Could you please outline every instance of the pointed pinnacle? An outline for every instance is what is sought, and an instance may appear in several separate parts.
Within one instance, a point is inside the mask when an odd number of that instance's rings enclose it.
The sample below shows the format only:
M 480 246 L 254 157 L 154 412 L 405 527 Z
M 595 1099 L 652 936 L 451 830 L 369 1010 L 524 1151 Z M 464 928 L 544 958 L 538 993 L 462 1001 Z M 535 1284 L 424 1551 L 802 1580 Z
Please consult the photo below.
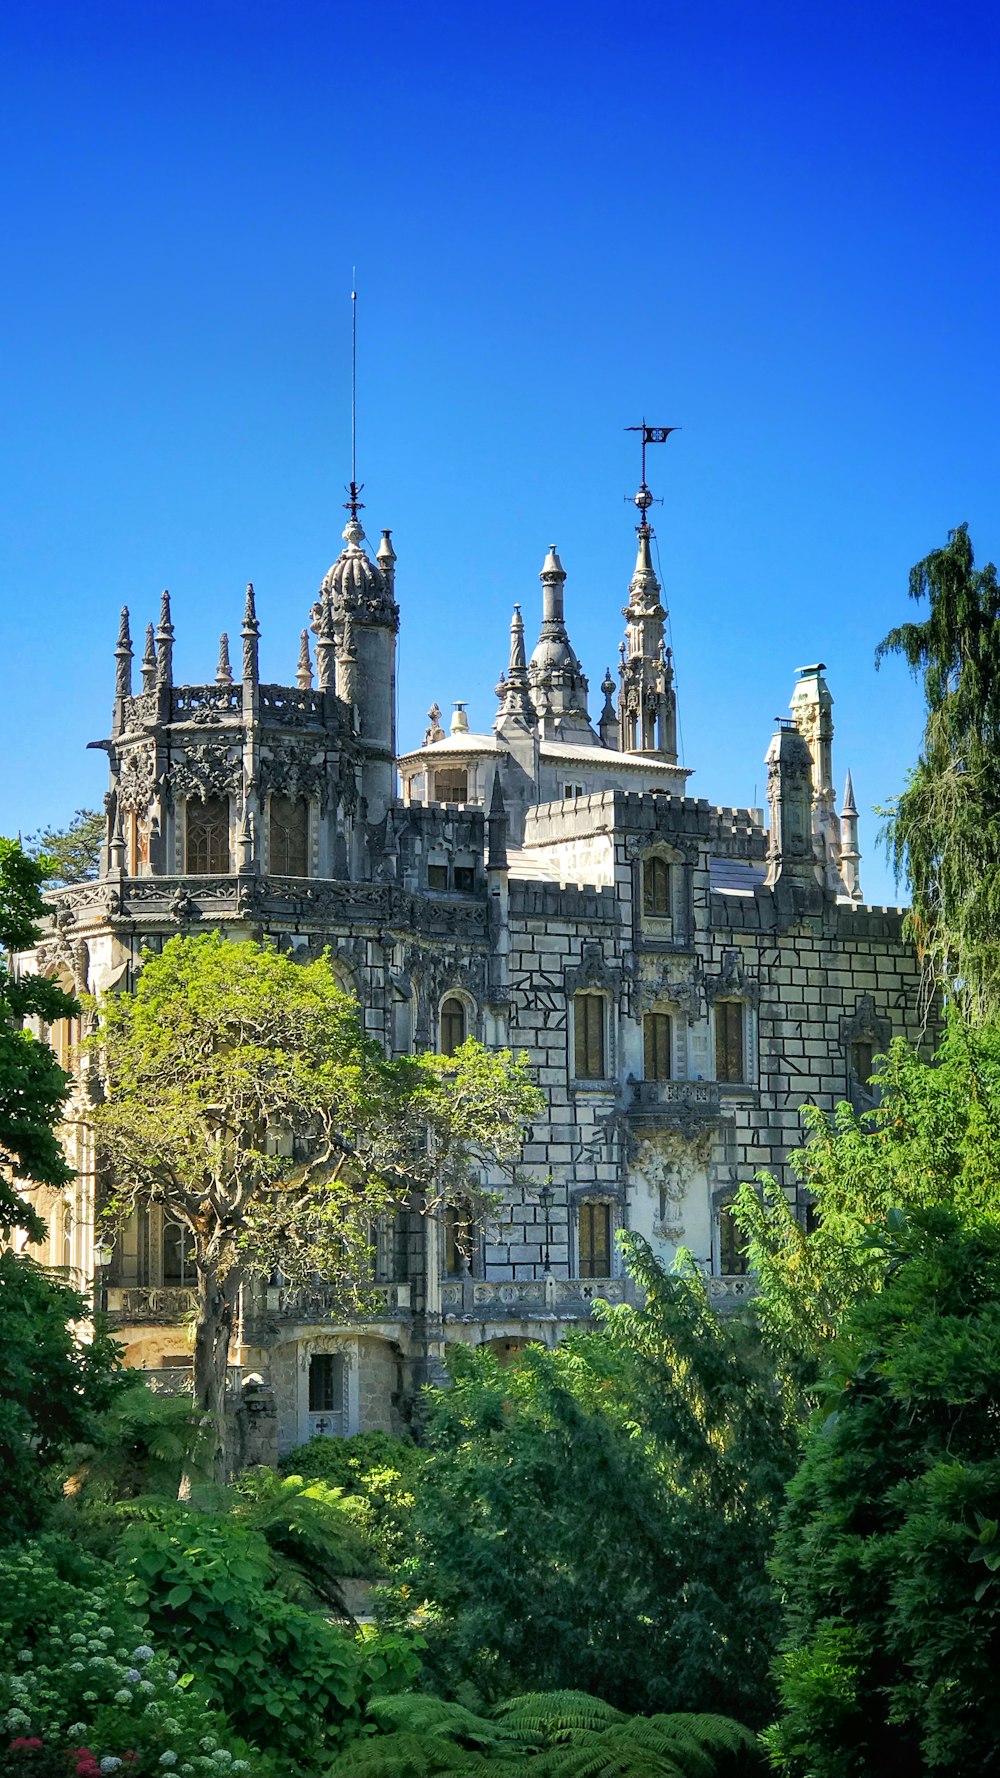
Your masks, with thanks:
M 298 687 L 304 690 L 311 689 L 313 682 L 313 672 L 310 653 L 308 630 L 303 629 L 300 634 L 300 645 L 296 677 Z
M 243 637 L 249 634 L 259 635 L 259 627 L 255 610 L 255 598 L 253 584 L 248 582 L 246 590 L 245 608 L 242 633 Z
M 224 631 L 220 637 L 219 656 L 216 677 L 216 682 L 221 686 L 231 686 L 233 682 L 229 652 L 228 634 Z

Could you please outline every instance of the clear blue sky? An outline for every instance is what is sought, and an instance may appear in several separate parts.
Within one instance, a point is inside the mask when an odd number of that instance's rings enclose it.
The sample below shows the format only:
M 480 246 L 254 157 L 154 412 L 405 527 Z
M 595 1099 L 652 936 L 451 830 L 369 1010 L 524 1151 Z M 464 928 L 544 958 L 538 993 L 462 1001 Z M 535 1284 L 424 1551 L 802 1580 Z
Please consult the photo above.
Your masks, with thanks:
M 108 725 L 118 607 L 128 602 L 139 638 L 165 584 L 173 591 L 179 678 L 211 678 L 220 628 L 238 629 L 244 582 L 256 583 L 265 677 L 288 680 L 311 599 L 339 544 L 349 460 L 350 267 L 361 289 L 359 466 L 370 533 L 393 526 L 401 607 L 400 743 L 420 739 L 429 702 L 467 698 L 474 727 L 489 728 L 513 600 L 536 630 L 541 559 L 554 540 L 566 565 L 569 627 L 593 688 L 615 657 L 635 545 L 629 508 L 639 462 L 624 427 L 641 419 L 683 427 L 651 460 L 660 551 L 672 616 L 685 754 L 696 794 L 735 804 L 764 799 L 762 756 L 799 664 L 824 658 L 836 703 L 838 780 L 850 764 L 861 808 L 867 898 L 894 899 L 869 810 L 898 791 L 920 740 L 921 702 L 901 663 L 873 672 L 875 643 L 905 612 L 908 567 L 966 519 L 981 561 L 1000 552 L 997 329 L 1000 18 L 995 5 L 747 4 L 420 6 L 170 0 L 11 0 L 0 24 L 4 371 L 0 551 L 3 653 L 1 832 L 62 820 L 104 791 L 103 756 L 83 750 Z

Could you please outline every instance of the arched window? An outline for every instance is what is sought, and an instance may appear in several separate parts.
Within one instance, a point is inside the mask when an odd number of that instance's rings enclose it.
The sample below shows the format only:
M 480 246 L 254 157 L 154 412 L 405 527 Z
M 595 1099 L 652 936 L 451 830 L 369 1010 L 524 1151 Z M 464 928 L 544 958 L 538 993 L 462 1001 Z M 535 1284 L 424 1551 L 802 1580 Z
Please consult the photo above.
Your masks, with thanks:
M 578 1265 L 580 1278 L 605 1278 L 610 1276 L 612 1218 L 611 1205 L 607 1202 L 582 1202 L 578 1211 Z
M 188 799 L 186 813 L 186 872 L 195 875 L 229 874 L 230 869 L 229 803 L 227 798 L 213 795 L 202 799 Z
M 182 1286 L 191 1284 L 194 1279 L 193 1252 L 193 1239 L 189 1230 L 176 1223 L 165 1223 L 163 1230 L 163 1285 Z
M 275 874 L 303 877 L 308 876 L 308 805 L 305 800 L 272 794 L 269 805 L 269 868 Z
M 643 1018 L 644 1062 L 644 1078 L 648 1081 L 658 1081 L 669 1080 L 672 1076 L 672 1019 L 668 1014 L 654 1011 L 645 1014 Z
M 467 1031 L 467 1017 L 465 1005 L 457 996 L 450 996 L 442 1002 L 440 1017 L 440 1049 L 442 1054 L 448 1056 L 453 1055 L 466 1039 Z
M 744 1249 L 744 1238 L 739 1228 L 731 1205 L 725 1204 L 720 1207 L 718 1214 L 719 1246 L 719 1271 L 722 1276 L 744 1276 L 748 1270 L 747 1254 Z
M 744 1002 L 718 999 L 715 1004 L 715 1026 L 716 1080 L 725 1083 L 741 1083 L 745 1081 Z
M 655 856 L 645 860 L 643 864 L 643 914 L 648 917 L 665 918 L 671 915 L 670 887 L 670 863 L 661 857 Z
M 599 993 L 581 992 L 574 995 L 574 1074 L 579 1079 L 603 1079 L 606 1073 L 605 1050 L 605 998 Z

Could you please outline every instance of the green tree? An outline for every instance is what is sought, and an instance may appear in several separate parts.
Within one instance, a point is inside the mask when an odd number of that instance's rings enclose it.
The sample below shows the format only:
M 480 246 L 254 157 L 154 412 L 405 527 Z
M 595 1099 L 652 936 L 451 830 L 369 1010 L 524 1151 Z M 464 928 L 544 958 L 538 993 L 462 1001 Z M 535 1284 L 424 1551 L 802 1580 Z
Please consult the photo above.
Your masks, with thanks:
M 194 1361 L 195 1404 L 212 1417 L 217 1478 L 224 1476 L 224 1390 L 233 1311 L 242 1279 L 278 1267 L 293 1284 L 322 1274 L 345 1308 L 366 1306 L 373 1223 L 419 1190 L 428 1205 L 475 1188 L 482 1165 L 517 1154 L 524 1125 L 538 1112 L 539 1098 L 522 1060 L 468 1042 L 453 1058 L 421 1057 L 390 1063 L 361 1027 L 355 1002 L 339 989 L 326 957 L 302 966 L 272 948 L 208 933 L 169 940 L 160 955 L 147 956 L 134 993 L 109 998 L 102 1004 L 96 1041 L 102 1053 L 106 1098 L 94 1117 L 99 1158 L 114 1184 L 108 1215 L 121 1220 L 140 1203 L 160 1203 L 189 1233 L 197 1291 Z
M 995 1678 L 1000 1651 L 1000 1464 L 995 1433 L 1000 1416 L 1000 1230 L 994 1221 L 973 1226 L 943 1206 L 897 1218 L 883 1245 L 884 1289 L 856 1303 L 832 1352 L 824 1381 L 826 1416 L 818 1416 L 791 1492 L 773 1566 L 785 1601 L 786 1649 L 781 1668 L 782 1717 L 768 1738 L 775 1767 L 799 1778 L 870 1778 L 886 1773 L 940 1773 L 967 1778 L 993 1769 L 1000 1740 L 1000 1701 Z
M 53 885 L 62 886 L 92 880 L 98 876 L 100 849 L 105 839 L 106 823 L 104 815 L 96 810 L 82 808 L 77 810 L 66 829 L 48 827 L 39 833 L 28 836 L 24 847 L 30 855 L 41 860 Z
M 647 1298 L 643 1309 L 610 1309 L 602 1331 L 574 1335 L 553 1351 L 531 1345 L 509 1366 L 487 1349 L 454 1353 L 451 1389 L 430 1399 L 427 1458 L 413 1484 L 413 1556 L 402 1564 L 394 1606 L 404 1620 L 416 1608 L 427 1641 L 427 1684 L 461 1695 L 466 1684 L 493 1701 L 520 1689 L 583 1687 L 624 1711 L 724 1710 L 748 1722 L 765 1722 L 774 1704 L 769 1669 L 779 1626 L 765 1565 L 796 1447 L 769 1367 L 752 1332 L 714 1317 L 696 1273 L 666 1277 L 642 1242 L 631 1239 L 630 1265 Z
M 70 1087 L 70 1077 L 59 1066 L 50 1047 L 25 1028 L 25 1020 L 35 1016 L 46 1025 L 79 1012 L 78 1004 L 50 980 L 11 968 L 10 955 L 30 949 L 37 941 L 44 911 L 41 890 L 47 874 L 44 865 L 28 857 L 17 842 L 0 838 L 0 1235 L 8 1238 L 14 1228 L 21 1228 L 35 1241 L 45 1234 L 44 1221 L 18 1188 L 18 1183 L 62 1187 L 75 1177 L 65 1157 L 56 1131 Z
M 101 1438 L 101 1416 L 124 1384 L 117 1347 L 99 1326 L 84 1341 L 75 1330 L 86 1319 L 86 1299 L 23 1255 L 0 1251 L 0 1463 L 5 1485 L 0 1493 L 0 1530 L 8 1537 L 27 1533 L 43 1522 L 61 1485 L 65 1461 L 73 1446 Z
M 803 1112 L 809 1137 L 794 1164 L 816 1207 L 812 1230 L 803 1229 L 778 1182 L 764 1175 L 762 1191 L 749 1184 L 742 1187 L 735 1206 L 759 1287 L 752 1309 L 768 1346 L 790 1384 L 809 1392 L 830 1342 L 854 1300 L 880 1289 L 884 1272 L 880 1234 L 889 1213 L 947 1204 L 964 1217 L 1000 1217 L 995 1181 L 1000 1173 L 1000 1029 L 988 1026 L 972 1029 L 953 1016 L 931 1064 L 901 1039 L 894 1041 L 879 1070 L 880 1104 L 858 1118 L 845 1102 L 831 1119 L 813 1107 Z
M 1000 1010 L 1000 585 L 993 563 L 977 570 L 966 525 L 949 534 L 947 545 L 930 553 L 910 571 L 910 598 L 931 603 L 927 620 L 893 628 L 877 650 L 877 664 L 888 653 L 901 653 L 914 673 L 922 672 L 927 711 L 922 753 L 889 817 L 887 833 L 898 873 L 907 883 L 912 903 L 908 925 L 936 985 L 943 985 L 972 1019 L 988 1017 Z

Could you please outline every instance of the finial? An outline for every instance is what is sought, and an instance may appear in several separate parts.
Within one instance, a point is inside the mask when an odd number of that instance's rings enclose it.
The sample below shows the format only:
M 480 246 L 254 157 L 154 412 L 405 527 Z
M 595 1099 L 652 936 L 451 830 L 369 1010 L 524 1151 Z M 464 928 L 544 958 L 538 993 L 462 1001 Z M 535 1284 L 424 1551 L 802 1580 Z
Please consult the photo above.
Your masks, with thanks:
M 544 580 L 549 578 L 558 577 L 565 580 L 566 574 L 557 553 L 556 547 L 553 543 L 549 548 L 539 577 Z
M 613 698 L 616 688 L 615 683 L 611 674 L 610 667 L 607 667 L 604 678 L 601 683 L 601 690 L 604 695 L 606 700 Z
M 131 664 L 133 656 L 129 626 L 129 613 L 127 605 L 121 608 L 119 635 L 115 651 L 116 661 L 116 697 L 126 697 L 131 695 Z
M 845 815 L 857 815 L 858 811 L 856 805 L 851 772 L 848 768 L 845 785 L 843 806 L 841 813 Z
M 313 682 L 313 673 L 309 647 L 308 630 L 303 629 L 300 634 L 300 645 L 296 677 L 298 688 L 304 690 L 311 689 Z
M 508 818 L 501 784 L 499 770 L 494 776 L 490 802 L 487 816 L 488 846 L 487 870 L 508 870 L 507 842 Z
M 221 686 L 231 686 L 233 682 L 229 653 L 228 634 L 224 631 L 220 637 L 219 656 L 216 677 L 217 684 Z
M 112 872 L 124 872 L 126 863 L 126 848 L 122 824 L 120 802 L 116 802 L 115 818 L 109 848 L 109 867 Z
M 157 680 L 157 664 L 156 649 L 153 625 L 150 621 L 146 628 L 144 652 L 141 665 L 143 690 L 147 691 L 154 688 Z
M 641 434 L 641 483 L 639 489 L 632 499 L 640 514 L 639 533 L 649 530 L 648 512 L 654 500 L 646 480 L 646 449 L 649 444 L 665 443 L 672 432 L 680 428 L 674 426 L 662 427 L 650 426 L 643 420 L 640 426 L 634 426 L 624 429 L 630 432 L 637 432 Z
M 172 653 L 174 634 L 174 629 L 171 619 L 170 594 L 168 590 L 164 589 L 161 596 L 161 606 L 159 624 L 156 632 L 158 672 L 158 684 L 168 686 L 172 684 Z
M 450 724 L 451 734 L 462 734 L 469 732 L 469 724 L 466 712 L 466 705 L 464 701 L 455 701 L 453 713 Z
M 429 725 L 425 732 L 423 744 L 429 745 L 446 739 L 445 731 L 441 725 L 441 709 L 435 700 L 428 711 L 428 721 Z
M 252 583 L 248 583 L 246 591 L 245 609 L 241 635 L 243 642 L 243 682 L 253 684 L 258 681 L 258 647 L 260 627 L 256 617 L 254 590 Z

